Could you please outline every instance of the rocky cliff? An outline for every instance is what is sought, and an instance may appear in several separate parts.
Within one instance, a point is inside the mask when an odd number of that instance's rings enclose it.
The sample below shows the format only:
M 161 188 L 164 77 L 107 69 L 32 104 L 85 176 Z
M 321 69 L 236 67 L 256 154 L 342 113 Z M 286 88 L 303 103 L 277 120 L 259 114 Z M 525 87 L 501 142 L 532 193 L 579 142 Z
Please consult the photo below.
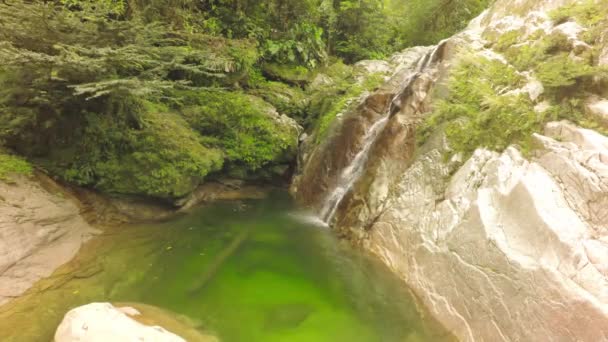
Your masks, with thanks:
M 303 144 L 303 157 L 291 190 L 302 203 L 313 207 L 340 232 L 378 256 L 409 285 L 432 313 L 462 341 L 605 340 L 608 335 L 608 146 L 606 118 L 608 35 L 606 19 L 607 1 L 498 1 L 463 32 L 433 47 L 411 49 L 395 56 L 391 66 L 396 70 L 388 82 L 331 125 L 331 133 L 320 144 L 311 139 Z

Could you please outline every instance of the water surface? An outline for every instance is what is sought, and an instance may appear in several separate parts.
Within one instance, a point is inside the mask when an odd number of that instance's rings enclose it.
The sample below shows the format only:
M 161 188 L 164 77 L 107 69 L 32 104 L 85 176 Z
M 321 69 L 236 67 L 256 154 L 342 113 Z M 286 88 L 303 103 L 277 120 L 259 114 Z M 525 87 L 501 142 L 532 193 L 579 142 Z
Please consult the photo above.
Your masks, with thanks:
M 67 309 L 93 301 L 140 302 L 161 307 L 186 316 L 202 329 L 216 334 L 224 341 L 348 341 L 352 342 L 399 341 L 441 341 L 449 339 L 440 326 L 418 311 L 411 296 L 402 283 L 380 263 L 336 239 L 329 230 L 297 218 L 288 197 L 281 193 L 259 201 L 221 203 L 199 209 L 169 222 L 111 229 L 85 246 L 77 258 L 57 271 L 51 278 L 41 281 L 27 295 L 0 308 L 0 341 L 49 341 Z

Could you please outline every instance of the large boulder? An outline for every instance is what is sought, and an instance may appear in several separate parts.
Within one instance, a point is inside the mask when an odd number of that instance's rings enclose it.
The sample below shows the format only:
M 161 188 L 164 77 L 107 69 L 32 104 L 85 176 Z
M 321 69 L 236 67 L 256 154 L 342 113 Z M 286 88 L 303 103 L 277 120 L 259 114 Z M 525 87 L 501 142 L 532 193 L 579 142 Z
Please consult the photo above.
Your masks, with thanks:
M 128 304 L 115 306 L 109 303 L 92 303 L 72 310 L 67 313 L 58 328 L 55 335 L 55 342 L 104 342 L 109 341 L 118 342 L 143 341 L 166 342 L 218 342 L 217 337 L 203 334 L 189 327 L 166 311 L 152 306 L 141 304 Z M 173 333 L 166 329 L 172 329 Z M 175 334 L 180 332 L 182 336 Z
M 439 180 L 449 177 L 450 169 L 442 162 L 440 153 L 430 152 L 409 168 L 399 184 L 399 196 L 392 199 L 388 209 L 377 219 L 364 244 L 394 270 L 413 288 L 433 314 L 460 338 L 469 341 L 532 340 L 573 340 L 600 341 L 608 334 L 608 273 L 606 267 L 608 252 L 608 216 L 606 211 L 608 194 L 608 137 L 561 122 L 548 124 L 546 136 L 537 134 L 536 138 L 541 148 L 531 162 L 527 160 L 513 147 L 501 154 L 480 149 L 451 179 L 446 187 L 438 186 Z
M 0 181 L 0 305 L 22 294 L 39 279 L 50 276 L 54 270 L 71 259 L 81 247 L 96 231 L 80 216 L 80 209 L 75 200 L 50 179 L 40 174 L 35 177 L 15 176 L 10 183 Z

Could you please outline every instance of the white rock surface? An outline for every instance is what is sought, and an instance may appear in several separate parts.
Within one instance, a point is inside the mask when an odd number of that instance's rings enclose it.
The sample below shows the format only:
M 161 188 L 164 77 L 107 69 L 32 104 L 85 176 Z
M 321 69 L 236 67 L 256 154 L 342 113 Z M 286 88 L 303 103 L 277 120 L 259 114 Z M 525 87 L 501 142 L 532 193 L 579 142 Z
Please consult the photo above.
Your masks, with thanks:
M 608 125 L 608 99 L 599 99 L 595 98 L 587 102 L 587 109 L 589 113 Z
M 95 230 L 88 225 L 80 215 L 80 210 L 76 203 L 49 179 L 41 176 L 37 179 L 21 176 L 15 178 L 11 184 L 0 181 L 0 305 L 20 295 L 39 279 L 49 276 L 56 268 L 70 260 L 80 248 L 82 244 L 94 234 Z
M 399 195 L 370 231 L 367 247 L 381 258 L 407 282 L 436 317 L 463 341 L 604 341 L 608 335 L 608 139 L 592 131 L 577 128 L 565 122 L 548 124 L 545 136 L 535 136 L 542 149 L 531 162 L 524 159 L 516 149 L 510 148 L 501 154 L 480 150 L 451 178 L 445 190 L 438 180 L 448 177 L 449 170 L 443 166 L 440 153 L 436 150 L 421 157 L 406 173 L 399 186 Z
M 140 313 L 136 309 L 128 307 L 119 309 L 108 303 L 94 303 L 76 308 L 67 313 L 57 330 L 55 336 L 55 342 L 132 342 L 136 341 L 147 342 L 186 342 L 183 338 L 170 332 L 159 326 L 148 326 L 140 323 L 129 317 L 129 315 L 136 316 Z

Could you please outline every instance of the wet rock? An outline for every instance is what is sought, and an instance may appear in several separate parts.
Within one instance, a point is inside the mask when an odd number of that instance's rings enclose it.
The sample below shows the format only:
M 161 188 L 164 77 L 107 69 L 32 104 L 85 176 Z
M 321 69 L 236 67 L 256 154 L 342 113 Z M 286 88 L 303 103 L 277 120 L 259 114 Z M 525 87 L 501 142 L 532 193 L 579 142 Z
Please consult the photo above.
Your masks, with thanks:
M 314 310 L 309 305 L 301 303 L 303 304 L 292 304 L 282 305 L 269 310 L 266 316 L 265 325 L 266 329 L 270 330 L 285 329 L 293 329 L 298 327 L 301 323 L 307 319 Z
M 88 221 L 98 225 L 107 226 L 112 226 L 125 223 L 144 222 L 158 221 L 168 219 L 175 216 L 176 210 L 167 203 L 162 201 L 131 196 L 110 196 L 86 189 L 78 188 L 71 189 L 77 196 L 83 207 L 83 214 Z
M 403 90 L 403 82 L 416 66 L 417 61 L 428 52 L 430 48 L 415 48 L 404 51 L 395 58 L 394 65 L 401 65 L 397 72 L 383 87 L 368 96 L 360 100 L 359 105 L 342 116 L 339 123 L 333 126 L 333 131 L 328 134 L 329 138 L 319 145 L 315 144 L 315 139 L 307 139 L 307 143 L 303 143 L 298 169 L 292 183 L 291 192 L 296 195 L 299 202 L 305 205 L 313 205 L 318 204 L 325 192 L 334 187 L 340 175 L 340 171 L 346 167 L 355 157 L 362 144 L 365 133 L 378 119 L 387 114 L 394 97 Z
M 136 307 L 130 306 L 116 307 L 108 303 L 94 303 L 76 308 L 68 312 L 59 326 L 55 334 L 55 342 L 78 342 L 112 341 L 121 342 L 134 341 L 185 342 L 186 339 L 156 324 L 165 323 L 176 331 L 180 330 L 186 333 L 188 341 L 199 342 L 213 342 L 218 341 L 217 337 L 204 335 L 188 328 L 180 327 L 181 323 L 163 310 L 147 305 L 135 304 Z
M 24 176 L 16 177 L 10 185 L 0 181 L 0 236 L 0 305 L 22 294 L 38 280 L 48 276 L 57 268 L 71 259 L 85 242 L 96 232 L 81 216 L 78 201 L 47 177 L 40 174 L 30 178 Z
M 241 181 L 235 180 L 221 180 L 217 182 L 209 182 L 202 185 L 189 196 L 186 198 L 176 203 L 180 207 L 180 211 L 188 210 L 201 203 L 222 200 L 234 200 L 257 199 L 265 198 L 272 189 L 273 188 L 245 184 Z

